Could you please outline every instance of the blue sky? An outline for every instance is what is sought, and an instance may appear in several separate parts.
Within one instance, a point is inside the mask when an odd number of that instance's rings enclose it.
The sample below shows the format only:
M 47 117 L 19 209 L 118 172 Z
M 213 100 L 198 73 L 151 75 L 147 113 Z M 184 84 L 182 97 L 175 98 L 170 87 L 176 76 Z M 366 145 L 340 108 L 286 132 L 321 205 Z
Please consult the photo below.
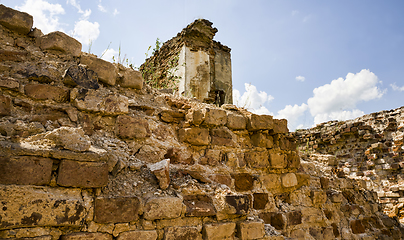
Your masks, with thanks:
M 91 52 L 99 56 L 109 47 L 107 53 L 102 57 L 111 60 L 113 54 L 116 58 L 121 45 L 121 56 L 126 56 L 132 64 L 141 65 L 144 61 L 147 48 L 155 43 L 156 38 L 166 41 L 175 36 L 183 28 L 197 18 L 205 18 L 213 22 L 213 26 L 219 29 L 214 39 L 231 48 L 234 95 L 236 104 L 258 113 L 273 115 L 277 118 L 288 118 L 290 130 L 310 127 L 318 123 L 330 120 L 343 120 L 357 117 L 369 113 L 401 107 L 404 103 L 404 1 L 400 0 L 379 1 L 367 0 L 340 0 L 336 1 L 292 0 L 239 1 L 223 0 L 140 1 L 106 0 L 0 0 L 1 4 L 28 12 L 34 16 L 34 25 L 46 33 L 57 30 L 63 31 L 83 42 L 83 51 L 89 52 L 91 43 Z

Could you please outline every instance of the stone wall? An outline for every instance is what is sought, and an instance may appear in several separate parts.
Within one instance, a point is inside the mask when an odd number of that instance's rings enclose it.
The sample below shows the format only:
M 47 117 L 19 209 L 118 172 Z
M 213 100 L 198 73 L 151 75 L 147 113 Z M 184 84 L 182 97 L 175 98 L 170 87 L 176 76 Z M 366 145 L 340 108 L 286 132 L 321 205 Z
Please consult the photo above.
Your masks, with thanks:
M 374 113 L 360 117 L 356 119 L 342 122 L 334 121 L 329 122 L 318 125 L 314 128 L 306 130 L 300 130 L 293 134 L 297 137 L 300 152 L 304 159 L 318 160 L 323 162 L 332 167 L 339 175 L 354 179 L 363 180 L 363 186 L 378 193 L 379 201 L 384 207 L 384 212 L 392 217 L 398 217 L 403 224 L 404 222 L 404 150 L 403 146 L 404 126 L 404 107 L 392 110 Z
M 0 5 L 0 239 L 59 239 L 64 240 L 87 239 L 185 239 L 267 239 L 402 239 L 403 229 L 395 219 L 383 214 L 377 203 L 377 195 L 357 184 L 355 180 L 339 178 L 332 172 L 325 174 L 316 170 L 324 167 L 320 162 L 316 165 L 300 160 L 296 148 L 296 141 L 288 132 L 286 120 L 278 120 L 266 115 L 256 115 L 229 104 L 218 107 L 187 98 L 160 93 L 144 84 L 140 72 L 107 62 L 81 51 L 80 43 L 59 31 L 44 35 L 37 29 L 32 29 L 32 16 Z
M 212 23 L 204 19 L 199 19 L 191 23 L 173 38 L 163 44 L 140 68 L 146 81 L 154 87 L 158 88 L 174 90 L 177 95 L 194 98 L 206 103 L 214 103 L 220 106 L 224 104 L 232 104 L 232 79 L 230 49 L 219 42 L 212 40 L 218 30 L 212 27 Z

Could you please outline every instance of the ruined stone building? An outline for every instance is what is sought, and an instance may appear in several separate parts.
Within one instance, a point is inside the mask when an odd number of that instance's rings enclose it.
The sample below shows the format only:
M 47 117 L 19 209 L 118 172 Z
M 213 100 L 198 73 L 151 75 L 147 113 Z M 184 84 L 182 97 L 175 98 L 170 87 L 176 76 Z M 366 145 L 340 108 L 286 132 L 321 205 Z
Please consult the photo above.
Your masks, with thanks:
M 214 103 L 218 105 L 228 104 L 232 104 L 232 78 L 230 48 L 212 39 L 218 30 L 212 27 L 212 23 L 204 19 L 199 19 L 190 24 L 175 37 L 165 43 L 141 66 L 141 70 L 144 74 L 146 82 L 149 82 L 159 88 L 168 88 L 175 89 L 175 92 L 181 96 L 192 97 L 207 103 Z

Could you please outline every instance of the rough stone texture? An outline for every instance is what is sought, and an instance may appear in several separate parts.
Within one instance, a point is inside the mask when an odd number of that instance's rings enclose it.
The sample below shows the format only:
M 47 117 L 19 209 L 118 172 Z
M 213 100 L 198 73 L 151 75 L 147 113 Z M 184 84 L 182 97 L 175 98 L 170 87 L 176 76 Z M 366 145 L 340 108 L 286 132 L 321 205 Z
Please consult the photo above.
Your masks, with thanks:
M 235 208 L 236 212 L 236 214 L 242 215 L 246 215 L 248 212 L 250 208 L 250 199 L 245 195 L 232 195 L 230 196 L 226 196 L 226 202 L 230 205 Z
M 203 229 L 203 235 L 204 239 L 209 240 L 229 240 L 234 239 L 236 224 L 237 223 L 230 222 L 228 223 L 222 223 L 204 224 Z
M 159 185 L 162 190 L 163 190 L 167 189 L 170 183 L 169 166 L 170 161 L 169 159 L 165 159 L 157 163 L 150 165 L 149 166 L 150 171 L 155 175 L 159 182 Z
M 273 129 L 273 117 L 269 115 L 260 115 L 252 114 L 248 117 L 247 128 L 247 129 L 251 131 L 264 130 L 269 130 Z
M 267 136 L 259 131 L 251 136 L 251 141 L 253 145 L 257 147 L 268 148 L 272 148 L 274 144 L 273 145 L 273 140 L 271 136 Z
M 261 180 L 264 187 L 269 190 L 274 189 L 275 189 L 281 186 L 281 181 L 279 175 L 275 174 L 266 174 L 262 176 L 261 175 Z
M 57 102 L 64 102 L 68 101 L 69 97 L 69 92 L 66 90 L 62 88 L 54 86 L 49 85 L 37 84 L 26 84 L 24 88 L 25 94 L 30 97 L 35 99 L 42 100 L 53 100 Z
M 118 237 L 117 240 L 130 240 L 134 239 L 149 240 L 157 240 L 158 235 L 156 231 L 154 230 L 151 230 L 147 231 L 130 231 L 121 233 Z
M 131 69 L 125 69 L 120 67 L 119 69 L 119 73 L 121 76 L 120 80 L 119 81 L 120 86 L 127 88 L 131 88 L 141 90 L 143 87 L 143 80 L 142 73 L 139 71 L 138 71 Z
M 269 201 L 268 194 L 269 193 L 254 193 L 253 196 L 253 208 L 258 210 L 259 209 L 265 209 L 266 206 Z
M 30 15 L 26 13 L 15 10 L 7 7 L 2 4 L 0 4 L 0 24 L 12 30 L 25 35 L 29 33 L 31 30 L 33 23 L 33 17 Z
M 215 216 L 216 214 L 216 210 L 213 204 L 211 197 L 204 195 L 186 195 L 188 196 L 184 196 L 184 203 L 186 206 L 186 211 L 185 215 L 188 216 L 195 216 L 199 217 L 204 216 Z
M 88 202 L 82 198 L 80 190 L 74 189 L 61 189 L 46 187 L 20 186 L 10 185 L 0 185 L 0 202 L 2 203 L 0 229 L 40 226 L 80 226 L 81 222 L 85 219 L 89 211 L 89 207 Z
M 145 138 L 149 136 L 150 136 L 149 124 L 148 123 L 145 119 L 138 116 L 126 116 L 122 115 L 117 117 L 116 123 L 118 130 L 118 135 L 123 138 Z
M 63 76 L 63 83 L 66 85 L 74 87 L 79 86 L 84 88 L 93 89 L 98 89 L 99 87 L 98 80 L 98 76 L 93 70 L 87 69 L 81 65 L 73 65 L 66 70 Z
M 241 222 L 237 224 L 237 234 L 240 239 L 259 239 L 263 237 L 265 233 L 264 228 L 264 223 L 262 222 Z
M 200 128 L 194 127 L 196 128 L 184 128 L 179 130 L 179 137 L 180 141 L 189 143 L 195 145 L 208 145 L 210 141 L 209 133 L 209 129 Z
M 235 181 L 234 183 L 236 191 L 249 191 L 253 189 L 254 185 L 254 179 L 252 175 L 247 173 L 240 173 L 238 174 L 232 174 L 232 179 L 233 177 Z
M 235 137 L 233 137 L 234 134 L 227 128 L 225 127 L 221 127 L 223 128 L 216 128 L 211 130 L 211 141 L 212 145 L 227 146 L 236 146 L 236 142 L 234 140 Z
M 165 230 L 164 235 L 164 240 L 202 240 L 202 235 L 199 230 L 195 227 L 170 227 Z
M 269 166 L 268 156 L 268 152 L 266 151 L 253 151 L 249 152 L 246 152 L 244 158 L 249 167 L 254 168 L 265 168 Z
M 52 167 L 53 161 L 48 158 L 33 157 L 29 156 L 11 157 L 0 157 L 0 184 L 6 184 L 29 185 L 46 185 L 50 183 L 51 177 Z
M 91 146 L 90 138 L 84 134 L 84 131 L 80 128 L 65 127 L 61 127 L 52 131 L 42 134 L 31 137 L 32 141 L 34 141 L 41 138 L 48 139 L 54 142 L 57 147 L 62 147 L 63 149 L 80 152 L 88 151 Z
M 217 126 L 221 125 L 225 125 L 227 122 L 227 115 L 225 110 L 219 109 L 211 109 L 207 108 L 206 110 L 205 108 L 205 113 L 204 124 Z
M 2 95 L 0 95 L 0 116 L 6 116 L 11 115 L 11 99 L 9 97 Z
M 52 32 L 39 38 L 40 46 L 41 50 L 54 50 L 59 51 L 66 54 L 70 54 L 75 57 L 79 57 L 81 54 L 81 50 L 82 46 L 80 42 L 62 32 L 56 31 L 57 32 Z
M 18 81 L 14 80 L 14 79 L 1 76 L 0 77 L 0 87 L 6 88 L 14 90 L 18 90 L 20 85 Z
M 247 120 L 244 116 L 237 114 L 231 113 L 231 112 L 227 114 L 227 124 L 226 126 L 231 129 L 237 130 L 241 130 L 246 128 Z
M 284 168 L 288 165 L 287 164 L 285 157 L 282 153 L 274 152 L 270 151 L 272 152 L 269 152 L 269 158 L 270 164 L 272 168 Z
M 97 73 L 99 80 L 100 81 L 107 84 L 112 86 L 116 84 L 116 81 L 118 77 L 118 70 L 115 66 L 115 65 L 102 59 L 98 58 L 94 55 L 88 54 L 83 53 L 81 56 L 81 60 L 80 62 L 85 65 L 90 69 Z
M 101 223 L 112 223 L 127 222 L 131 222 L 137 220 L 139 212 L 140 204 L 138 197 L 121 197 L 109 198 L 105 197 L 103 198 L 95 198 L 94 221 Z
M 87 188 L 93 188 L 106 186 L 108 181 L 108 165 L 103 162 L 80 162 L 68 160 L 62 160 L 60 164 L 58 174 L 57 183 L 62 186 L 80 187 Z
M 113 240 L 112 235 L 105 233 L 71 233 L 73 234 L 65 235 L 61 236 L 60 240 Z
M 167 219 L 176 218 L 180 216 L 182 212 L 183 208 L 183 204 L 181 199 L 176 197 L 162 197 L 160 198 L 152 198 L 147 201 L 144 208 L 144 218 L 148 220 L 163 219 Z
M 298 183 L 296 176 L 294 173 L 288 173 L 283 175 L 282 175 L 281 179 L 282 181 L 282 185 L 285 187 L 292 187 L 297 185 Z

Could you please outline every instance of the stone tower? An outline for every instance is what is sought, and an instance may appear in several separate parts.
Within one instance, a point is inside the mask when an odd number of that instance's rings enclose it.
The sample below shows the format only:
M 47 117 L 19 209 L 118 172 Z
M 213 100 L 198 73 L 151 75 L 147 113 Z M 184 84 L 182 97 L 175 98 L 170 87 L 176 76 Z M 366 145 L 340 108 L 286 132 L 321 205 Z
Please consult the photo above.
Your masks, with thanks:
M 173 89 L 175 93 L 188 97 L 193 97 L 207 103 L 214 103 L 218 105 L 226 104 L 232 104 L 232 81 L 230 48 L 212 39 L 218 30 L 212 27 L 212 23 L 204 19 L 199 19 L 191 23 L 173 38 L 164 43 L 162 47 L 154 52 L 153 56 L 147 59 L 140 69 L 144 74 L 145 80 L 154 87 L 162 89 Z

